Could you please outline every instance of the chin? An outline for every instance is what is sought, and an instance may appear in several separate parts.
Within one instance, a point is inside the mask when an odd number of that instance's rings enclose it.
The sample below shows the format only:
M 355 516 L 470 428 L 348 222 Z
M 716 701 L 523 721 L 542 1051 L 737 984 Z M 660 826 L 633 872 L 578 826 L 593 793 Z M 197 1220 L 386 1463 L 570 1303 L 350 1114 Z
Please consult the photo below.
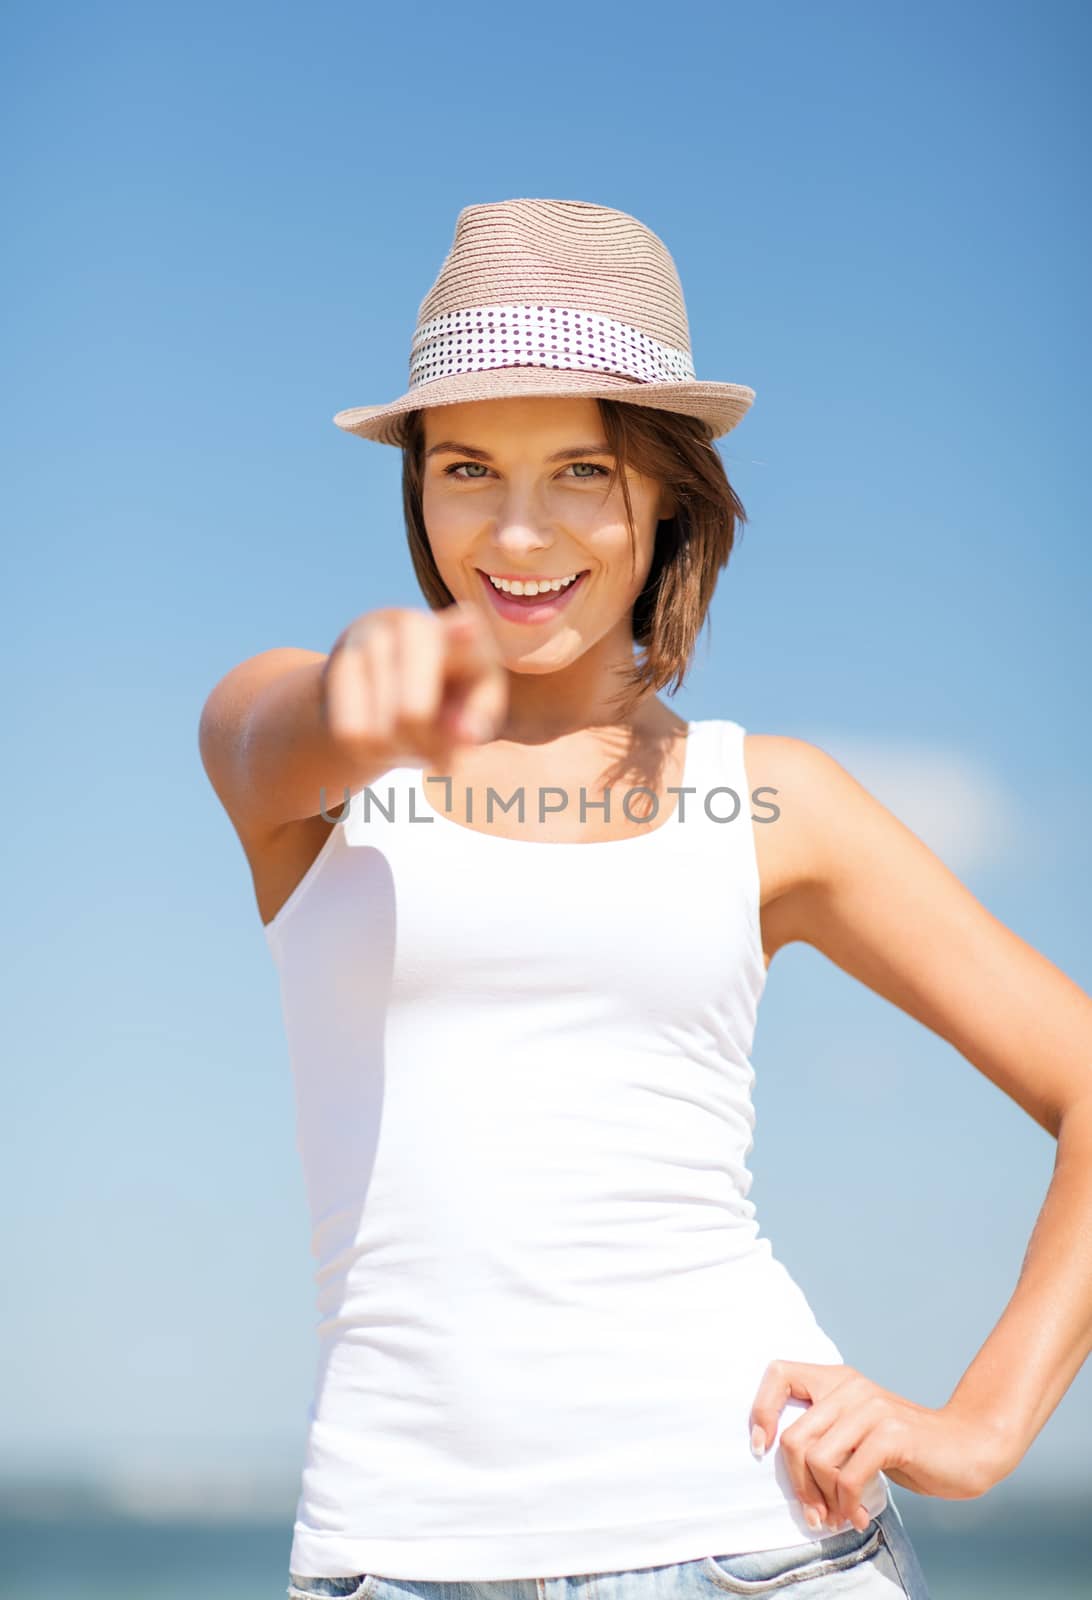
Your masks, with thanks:
M 505 654 L 503 664 L 508 671 L 525 675 L 544 675 L 561 670 L 573 664 L 583 653 L 583 649 L 558 649 L 551 652 L 546 641 L 544 647 L 530 648 L 526 654 L 509 656 Z

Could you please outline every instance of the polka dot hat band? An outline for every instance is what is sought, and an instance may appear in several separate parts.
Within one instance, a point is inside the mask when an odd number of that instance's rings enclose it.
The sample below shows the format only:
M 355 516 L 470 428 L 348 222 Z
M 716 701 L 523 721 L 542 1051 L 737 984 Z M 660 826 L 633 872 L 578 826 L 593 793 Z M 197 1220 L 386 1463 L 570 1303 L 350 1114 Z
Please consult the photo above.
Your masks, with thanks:
M 476 400 L 536 395 L 606 398 L 679 412 L 706 422 L 712 439 L 726 434 L 742 419 L 756 397 L 751 387 L 696 378 L 683 293 L 672 257 L 657 235 L 628 213 L 586 202 L 523 198 L 468 206 L 458 214 L 453 242 L 436 280 L 420 307 L 411 349 L 407 392 L 389 403 L 340 410 L 332 420 L 345 431 L 376 442 L 401 446 L 407 414 L 417 409 Z

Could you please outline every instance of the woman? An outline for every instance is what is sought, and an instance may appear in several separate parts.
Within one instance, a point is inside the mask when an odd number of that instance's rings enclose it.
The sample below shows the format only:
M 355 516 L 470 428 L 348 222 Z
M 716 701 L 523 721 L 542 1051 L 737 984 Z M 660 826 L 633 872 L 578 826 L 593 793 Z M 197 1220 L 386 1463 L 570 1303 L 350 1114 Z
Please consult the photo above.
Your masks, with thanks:
M 749 409 L 751 389 L 695 379 L 681 285 L 663 242 L 626 213 L 579 202 L 516 200 L 467 208 L 419 319 L 405 396 L 336 416 L 345 430 L 401 448 L 409 550 L 428 607 L 375 609 L 351 620 L 328 653 L 273 649 L 239 665 L 211 692 L 200 726 L 204 765 L 244 845 L 281 988 L 318 1269 L 319 1357 L 287 1593 L 450 1600 L 464 1583 L 497 1600 L 561 1600 L 582 1580 L 616 1600 L 677 1600 L 790 1589 L 809 1598 L 927 1593 L 890 1486 L 953 1499 L 976 1497 L 1013 1470 L 1082 1364 L 1092 1322 L 1092 1000 L 991 916 L 913 834 L 819 748 L 721 719 L 684 723 L 656 695 L 681 683 L 743 513 L 714 445 Z M 753 1030 L 771 956 L 802 939 L 947 1039 L 1059 1140 L 1058 1168 L 1015 1295 L 946 1405 L 921 1407 L 849 1368 L 768 1244 L 748 1200 Z

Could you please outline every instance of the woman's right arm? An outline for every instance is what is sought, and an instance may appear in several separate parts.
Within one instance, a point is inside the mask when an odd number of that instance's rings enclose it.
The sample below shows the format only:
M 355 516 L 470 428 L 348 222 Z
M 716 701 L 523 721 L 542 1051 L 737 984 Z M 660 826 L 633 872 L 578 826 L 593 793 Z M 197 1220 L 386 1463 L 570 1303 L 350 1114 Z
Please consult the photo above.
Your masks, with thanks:
M 343 802 L 346 784 L 351 792 L 383 774 L 377 755 L 361 740 L 355 748 L 331 735 L 323 711 L 323 674 L 329 657 L 319 652 L 297 648 L 274 648 L 253 656 L 231 669 L 216 685 L 203 706 L 199 730 L 200 753 L 208 778 L 226 810 L 238 824 L 257 832 L 335 809 Z
M 452 606 L 441 612 L 391 608 L 358 616 L 340 635 L 329 655 L 301 648 L 274 648 L 251 657 L 230 670 L 216 685 L 204 703 L 199 726 L 199 750 L 209 780 L 240 833 L 256 835 L 289 823 L 338 810 L 346 796 L 374 782 L 409 754 L 429 762 L 446 760 L 458 743 L 471 739 L 467 718 L 483 717 L 487 736 L 506 708 L 507 680 L 483 618 L 472 608 Z

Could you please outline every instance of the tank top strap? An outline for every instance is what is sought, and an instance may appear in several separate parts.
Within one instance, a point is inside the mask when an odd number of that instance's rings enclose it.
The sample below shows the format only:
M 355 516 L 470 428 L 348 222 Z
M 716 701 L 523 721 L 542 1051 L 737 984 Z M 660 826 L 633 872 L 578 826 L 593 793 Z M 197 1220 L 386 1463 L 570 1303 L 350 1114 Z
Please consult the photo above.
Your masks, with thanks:
M 737 720 L 709 719 L 693 725 L 697 736 L 686 775 L 687 799 L 686 826 L 679 829 L 679 837 L 688 839 L 683 851 L 698 861 L 708 893 L 717 897 L 728 915 L 740 918 L 749 958 L 747 965 L 755 1006 L 766 980 L 761 930 L 761 893 L 754 818 L 762 819 L 764 801 L 754 802 L 745 759 L 746 730 Z
M 739 723 L 728 719 L 706 719 L 692 722 L 684 780 L 686 809 L 682 819 L 703 835 L 703 846 L 707 848 L 709 831 L 727 836 L 746 832 L 741 823 L 750 821 L 750 798 L 744 759 L 744 730 Z
M 353 791 L 348 809 L 341 818 L 344 841 L 349 846 L 380 845 L 384 847 L 393 845 L 421 816 L 421 807 L 412 791 L 417 773 L 408 766 L 397 766 L 386 771 L 369 785 Z

